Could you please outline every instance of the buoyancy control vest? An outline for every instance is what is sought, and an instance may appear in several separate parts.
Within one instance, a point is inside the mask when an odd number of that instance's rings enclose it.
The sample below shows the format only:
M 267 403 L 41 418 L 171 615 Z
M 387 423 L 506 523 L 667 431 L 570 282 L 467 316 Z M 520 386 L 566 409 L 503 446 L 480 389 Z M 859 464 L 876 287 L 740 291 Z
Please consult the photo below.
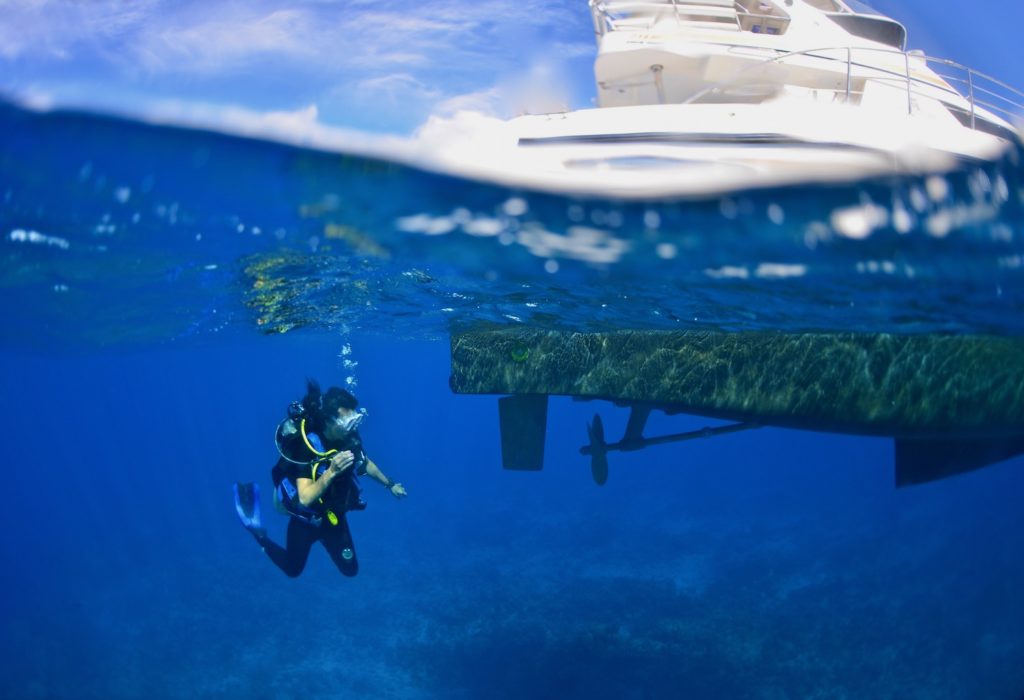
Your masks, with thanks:
M 305 506 L 300 501 L 297 485 L 291 476 L 297 473 L 306 472 L 311 480 L 316 481 L 330 465 L 331 457 L 341 450 L 335 448 L 326 449 L 318 435 L 306 430 L 306 418 L 300 415 L 293 415 L 280 423 L 275 434 L 275 443 L 281 458 L 273 468 L 271 474 L 274 485 L 274 502 L 279 511 L 308 523 L 319 526 L 325 520 L 332 525 L 337 525 L 340 521 L 338 513 L 365 509 L 366 504 L 361 498 L 356 476 L 365 472 L 365 460 L 358 435 L 353 440 L 345 439 L 342 449 L 352 450 L 356 460 L 352 467 L 333 481 L 329 489 L 342 491 L 340 497 L 333 498 L 328 507 L 322 496 L 315 505 Z M 298 467 L 289 470 L 284 463 L 289 463 Z

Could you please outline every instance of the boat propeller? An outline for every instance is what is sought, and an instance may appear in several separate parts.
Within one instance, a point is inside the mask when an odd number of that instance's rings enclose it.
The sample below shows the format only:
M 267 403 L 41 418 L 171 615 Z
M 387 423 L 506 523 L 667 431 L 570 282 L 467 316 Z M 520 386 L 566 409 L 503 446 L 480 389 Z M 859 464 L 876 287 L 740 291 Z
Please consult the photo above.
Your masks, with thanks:
M 587 423 L 588 444 L 580 448 L 580 454 L 591 456 L 591 474 L 596 484 L 603 485 L 607 482 L 609 474 L 608 453 L 614 451 L 632 451 L 655 445 L 712 437 L 759 428 L 760 424 L 754 422 L 734 423 L 679 433 L 647 438 L 643 437 L 642 432 L 650 411 L 650 407 L 634 407 L 631 412 L 629 424 L 622 440 L 610 444 L 606 442 L 603 423 L 599 414 L 595 414 L 592 422 Z

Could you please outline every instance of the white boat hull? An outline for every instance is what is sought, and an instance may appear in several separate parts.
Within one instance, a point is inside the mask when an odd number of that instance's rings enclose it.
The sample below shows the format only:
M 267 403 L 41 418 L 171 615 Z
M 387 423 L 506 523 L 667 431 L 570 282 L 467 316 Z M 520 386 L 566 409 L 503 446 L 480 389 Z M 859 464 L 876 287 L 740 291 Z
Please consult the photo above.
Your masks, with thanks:
M 942 172 L 965 160 L 996 159 L 1010 144 L 1010 140 L 963 127 L 949 112 L 917 112 L 912 115 L 896 111 L 812 100 L 790 99 L 755 105 L 731 104 L 667 105 L 593 109 L 560 114 L 525 116 L 509 121 L 478 119 L 467 122 L 457 119 L 432 123 L 422 136 L 432 144 L 431 155 L 420 164 L 432 169 L 529 189 L 630 198 L 711 196 L 744 189 L 804 183 L 853 181 L 880 175 Z

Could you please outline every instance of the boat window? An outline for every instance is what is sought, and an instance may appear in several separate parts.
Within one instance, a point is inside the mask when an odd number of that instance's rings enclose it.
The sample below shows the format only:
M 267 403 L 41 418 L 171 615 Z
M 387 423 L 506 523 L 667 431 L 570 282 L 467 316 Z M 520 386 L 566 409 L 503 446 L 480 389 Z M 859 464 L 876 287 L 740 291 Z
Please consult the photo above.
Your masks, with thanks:
M 858 0 L 844 0 L 844 2 L 848 7 L 847 11 L 852 12 L 856 14 L 867 15 L 882 17 L 886 17 L 885 15 L 867 4 Z
M 846 31 L 852 35 L 887 45 L 901 50 L 905 50 L 906 38 L 906 30 L 900 23 L 880 15 L 847 14 L 839 13 L 827 13 L 828 17 Z
M 736 0 L 735 5 L 737 19 L 741 30 L 756 33 L 775 35 L 785 34 L 790 22 L 789 14 L 771 0 Z
M 884 14 L 873 8 L 867 4 L 858 0 L 804 0 L 805 3 L 817 9 L 827 12 L 866 15 L 887 18 Z
M 951 114 L 958 119 L 963 126 L 1001 138 L 1012 143 L 1018 142 L 1019 138 L 1014 131 L 962 108 L 945 102 L 941 102 Z
M 843 12 L 844 8 L 833 0 L 804 0 L 805 3 L 817 9 L 828 12 Z
M 670 169 L 675 170 L 684 165 L 706 165 L 706 161 L 702 161 L 664 156 L 621 156 L 615 157 L 584 159 L 571 159 L 565 161 L 565 166 L 570 169 L 583 170 L 637 170 Z

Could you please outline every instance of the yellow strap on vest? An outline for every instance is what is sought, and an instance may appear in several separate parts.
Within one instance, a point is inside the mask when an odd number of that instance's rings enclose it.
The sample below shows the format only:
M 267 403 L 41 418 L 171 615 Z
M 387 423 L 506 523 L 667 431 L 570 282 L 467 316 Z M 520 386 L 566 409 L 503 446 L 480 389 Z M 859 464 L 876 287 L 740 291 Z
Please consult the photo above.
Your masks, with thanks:
M 304 417 L 300 424 L 300 432 L 303 440 L 308 449 L 315 454 L 321 457 L 325 457 L 337 452 L 339 450 L 333 449 L 323 452 L 316 450 L 308 439 L 305 427 L 306 421 Z
M 311 480 L 316 481 L 317 477 L 316 473 L 317 469 L 323 462 L 323 460 L 318 460 L 313 462 L 311 466 Z
M 300 424 L 300 433 L 305 444 L 309 450 L 320 457 L 325 458 L 339 451 L 336 449 L 332 449 L 325 452 L 321 452 L 315 449 L 309 440 L 305 428 L 306 421 L 304 417 Z M 311 479 L 315 482 L 317 477 L 316 472 L 319 465 L 326 460 L 320 459 L 311 463 Z M 326 514 L 328 519 L 333 526 L 338 525 L 339 519 L 333 511 L 327 509 Z M 317 500 L 322 504 L 324 500 L 321 498 Z

